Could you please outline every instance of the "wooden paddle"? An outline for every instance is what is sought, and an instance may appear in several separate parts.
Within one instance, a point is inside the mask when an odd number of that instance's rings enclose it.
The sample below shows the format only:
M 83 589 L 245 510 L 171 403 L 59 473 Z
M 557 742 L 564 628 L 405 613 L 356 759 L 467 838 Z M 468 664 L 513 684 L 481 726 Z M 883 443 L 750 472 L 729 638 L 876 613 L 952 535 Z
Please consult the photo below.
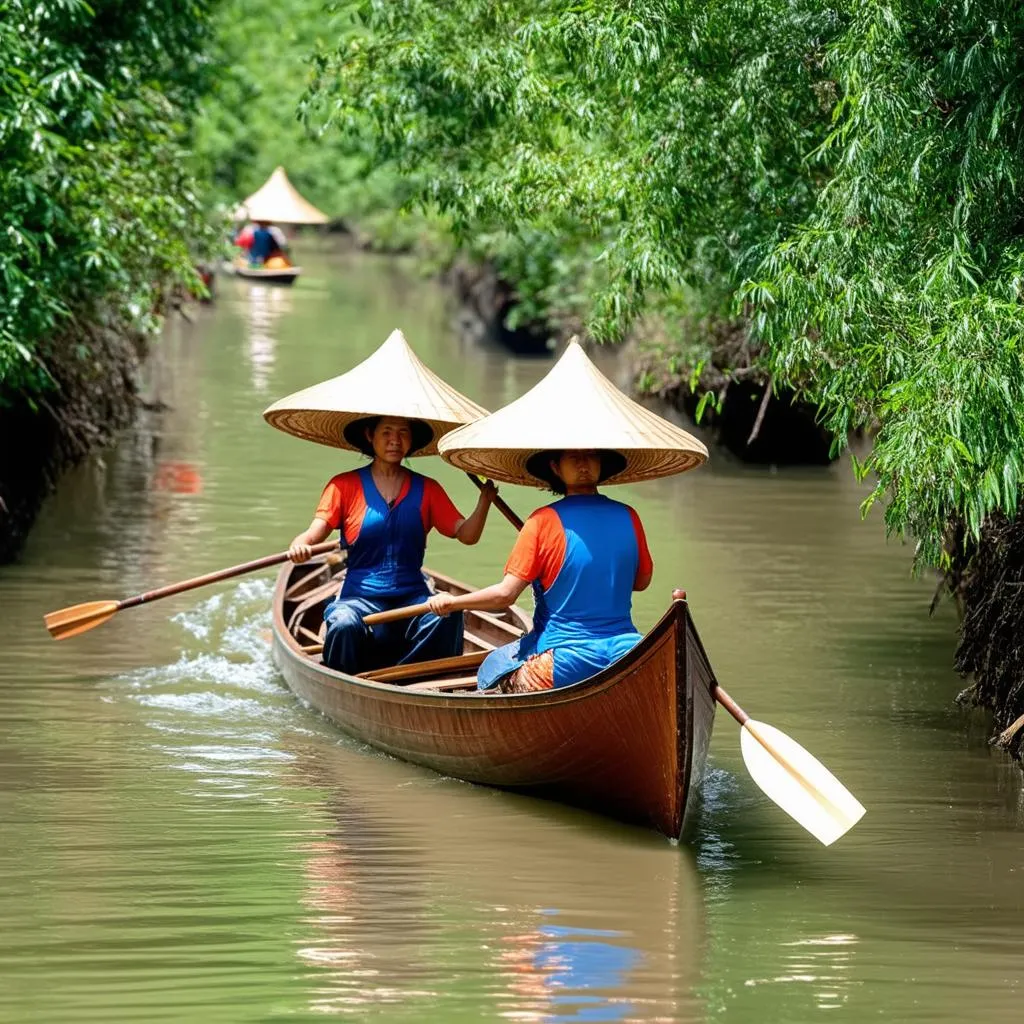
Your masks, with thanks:
M 517 531 L 522 529 L 524 523 L 500 496 L 496 496 L 493 501 L 494 505 Z M 475 474 L 467 472 L 466 475 L 478 489 L 482 491 L 486 482 L 480 477 Z
M 119 611 L 278 564 L 288 560 L 288 552 L 282 552 L 167 586 L 118 601 L 109 600 L 88 602 L 51 612 L 44 616 L 45 625 L 54 639 L 66 639 L 90 630 L 104 623 Z M 336 549 L 338 541 L 329 541 L 313 546 L 311 550 L 314 555 L 324 554 Z
M 720 686 L 715 686 L 714 697 L 741 726 L 741 752 L 748 772 L 765 794 L 824 845 L 829 846 L 853 827 L 865 813 L 865 809 L 828 769 L 805 749 L 781 731 L 767 724 L 753 720 Z

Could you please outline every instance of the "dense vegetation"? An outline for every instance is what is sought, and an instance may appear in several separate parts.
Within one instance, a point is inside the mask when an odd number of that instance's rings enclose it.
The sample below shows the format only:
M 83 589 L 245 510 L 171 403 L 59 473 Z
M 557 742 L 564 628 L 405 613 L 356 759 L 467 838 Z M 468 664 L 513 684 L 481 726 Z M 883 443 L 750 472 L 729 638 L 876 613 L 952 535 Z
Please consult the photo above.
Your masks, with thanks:
M 67 355 L 52 351 L 56 338 L 72 336 L 71 357 L 86 365 L 90 362 L 89 328 L 99 322 L 146 328 L 170 287 L 193 279 L 193 255 L 207 235 L 200 199 L 184 167 L 186 119 L 207 79 L 203 55 L 211 5 L 205 0 L 54 0 L 48 3 L 0 0 L 0 346 L 0 406 L 34 398 L 56 385 L 53 362 Z
M 218 71 L 200 104 L 193 137 L 192 167 L 209 186 L 208 201 L 229 208 L 259 187 L 279 163 L 285 165 L 291 181 L 312 202 L 359 233 L 362 241 L 387 248 L 405 248 L 428 229 L 424 216 L 402 213 L 410 194 L 401 177 L 391 168 L 376 169 L 373 152 L 360 142 L 335 136 L 321 137 L 298 120 L 297 111 L 309 79 L 311 54 L 335 33 L 338 19 L 325 12 L 323 0 L 220 0 L 214 21 L 214 41 L 209 58 Z
M 858 425 L 877 428 L 873 452 L 858 472 L 872 475 L 891 530 L 917 537 L 921 564 L 944 564 L 951 521 L 964 521 L 969 542 L 996 509 L 1015 516 L 1022 473 L 1024 390 L 1020 345 L 1022 115 L 1024 84 L 1017 57 L 1024 42 L 1024 12 L 1009 0 L 917 0 L 824 4 L 818 0 L 725 0 L 719 4 L 617 0 L 434 3 L 430 0 L 367 0 L 333 5 L 337 42 L 320 57 L 309 99 L 314 117 L 401 171 L 423 203 L 444 209 L 461 238 L 490 237 L 523 265 L 524 279 L 542 301 L 568 300 L 587 312 L 589 329 L 599 338 L 618 338 L 636 316 L 685 296 L 709 310 L 746 316 L 766 371 L 819 406 L 823 421 L 839 438 Z

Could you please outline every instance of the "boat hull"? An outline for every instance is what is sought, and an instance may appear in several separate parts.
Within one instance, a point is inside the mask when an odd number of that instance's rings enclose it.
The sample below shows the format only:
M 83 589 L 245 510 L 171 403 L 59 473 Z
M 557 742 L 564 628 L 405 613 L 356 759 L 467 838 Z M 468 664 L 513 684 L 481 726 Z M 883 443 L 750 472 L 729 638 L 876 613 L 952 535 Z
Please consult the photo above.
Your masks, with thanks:
M 674 839 L 682 838 L 691 820 L 705 764 L 714 716 L 714 677 L 685 602 L 678 600 L 632 652 L 598 675 L 574 685 L 540 693 L 492 696 L 415 692 L 330 670 L 307 655 L 286 627 L 284 611 L 291 566 L 284 567 L 274 598 L 274 657 L 290 689 L 352 736 L 399 758 L 463 780 L 545 796 L 657 830 Z
M 288 286 L 293 284 L 302 271 L 302 267 L 294 266 L 277 269 L 267 269 L 246 266 L 235 263 L 225 265 L 224 269 L 235 276 L 256 282 Z

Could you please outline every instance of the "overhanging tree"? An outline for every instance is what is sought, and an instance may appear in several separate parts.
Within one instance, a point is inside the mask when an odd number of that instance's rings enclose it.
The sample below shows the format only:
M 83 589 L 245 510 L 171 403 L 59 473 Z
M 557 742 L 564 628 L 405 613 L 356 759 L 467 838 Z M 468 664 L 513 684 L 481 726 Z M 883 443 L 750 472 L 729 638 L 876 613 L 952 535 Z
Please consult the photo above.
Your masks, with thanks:
M 1022 448 L 1020 181 L 1023 23 L 1019 4 L 996 0 L 825 4 L 818 2 L 547 2 L 370 0 L 332 5 L 349 20 L 336 48 L 319 56 L 309 109 L 401 170 L 422 202 L 441 206 L 465 240 L 489 231 L 549 251 L 536 290 L 578 289 L 596 337 L 617 339 L 634 316 L 688 285 L 710 309 L 747 315 L 767 371 L 820 406 L 823 423 L 841 439 L 852 426 L 878 427 L 875 446 L 858 472 L 873 475 L 889 529 L 917 537 L 920 564 L 945 564 L 949 524 L 962 520 L 974 541 L 991 512 L 1016 515 Z

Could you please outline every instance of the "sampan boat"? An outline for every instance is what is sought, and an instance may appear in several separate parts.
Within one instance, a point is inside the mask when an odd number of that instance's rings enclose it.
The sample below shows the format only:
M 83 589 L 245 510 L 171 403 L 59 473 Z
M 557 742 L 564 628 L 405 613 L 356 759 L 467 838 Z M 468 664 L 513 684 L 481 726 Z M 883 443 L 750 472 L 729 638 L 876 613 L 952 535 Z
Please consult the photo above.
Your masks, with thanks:
M 475 670 L 489 650 L 511 641 L 530 628 L 530 618 L 516 606 L 503 613 L 466 612 L 464 655 L 351 676 L 325 667 L 321 659 L 324 606 L 337 594 L 345 569 L 329 560 L 282 567 L 273 598 L 273 656 L 291 690 L 353 737 L 394 756 L 459 779 L 547 797 L 656 830 L 673 839 L 681 839 L 691 821 L 704 770 L 715 710 L 715 679 L 685 601 L 674 600 L 664 616 L 629 654 L 594 677 L 566 687 L 522 695 L 479 695 L 475 689 Z M 437 590 L 463 594 L 474 588 L 426 569 L 431 585 Z
M 239 262 L 231 262 L 226 264 L 224 268 L 227 272 L 246 279 L 270 284 L 291 285 L 302 272 L 302 268 L 294 265 L 276 268 L 255 267 Z

